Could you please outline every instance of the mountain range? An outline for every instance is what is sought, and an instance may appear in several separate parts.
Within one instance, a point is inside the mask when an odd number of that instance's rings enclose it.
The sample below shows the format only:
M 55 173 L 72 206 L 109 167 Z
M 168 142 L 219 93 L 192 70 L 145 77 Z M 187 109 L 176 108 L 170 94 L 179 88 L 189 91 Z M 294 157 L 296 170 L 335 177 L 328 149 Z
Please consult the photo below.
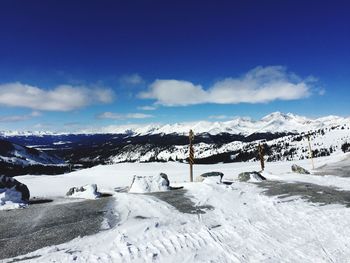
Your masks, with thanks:
M 274 112 L 257 121 L 249 118 L 236 118 L 230 121 L 220 122 L 210 122 L 204 121 L 188 123 L 169 124 L 163 125 L 155 124 L 135 126 L 111 127 L 107 130 L 91 131 L 83 131 L 72 133 L 33 132 L 18 132 L 14 131 L 0 132 L 0 139 L 6 140 L 13 143 L 41 151 L 51 156 L 56 156 L 75 167 L 89 167 L 94 165 L 124 162 L 132 162 L 175 161 L 186 162 L 188 155 L 188 133 L 191 128 L 195 133 L 194 147 L 196 163 L 208 163 L 250 161 L 257 159 L 257 148 L 259 144 L 263 145 L 265 158 L 268 161 L 306 159 L 309 154 L 308 141 L 310 137 L 312 151 L 314 157 L 329 155 L 342 151 L 342 146 L 350 141 L 350 118 L 331 116 L 313 119 L 289 113 Z M 52 160 L 52 165 L 57 166 L 56 162 Z

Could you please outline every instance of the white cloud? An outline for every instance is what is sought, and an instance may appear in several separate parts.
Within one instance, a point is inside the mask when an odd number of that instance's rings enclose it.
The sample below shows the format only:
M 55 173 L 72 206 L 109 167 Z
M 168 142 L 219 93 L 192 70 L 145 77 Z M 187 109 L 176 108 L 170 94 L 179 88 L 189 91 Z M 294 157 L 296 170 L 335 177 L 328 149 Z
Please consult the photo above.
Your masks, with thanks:
M 140 113 L 132 113 L 122 114 L 109 112 L 105 112 L 96 116 L 99 119 L 112 119 L 116 120 L 135 119 L 143 119 L 155 117 L 153 115 Z
M 41 113 L 36 111 L 33 111 L 32 113 L 24 115 L 6 115 L 0 116 L 0 122 L 19 122 L 28 120 L 34 117 L 35 117 L 41 116 Z
M 155 106 L 139 106 L 141 107 L 137 107 L 137 109 L 147 111 L 152 111 L 157 109 L 157 107 Z
M 38 117 L 42 115 L 42 113 L 38 111 L 33 111 L 30 115 L 33 117 Z
M 157 80 L 151 84 L 149 91 L 140 93 L 139 96 L 140 98 L 149 99 L 155 99 L 158 101 L 155 103 L 170 106 L 174 106 L 181 105 L 183 106 L 191 104 L 197 104 L 205 102 L 205 98 L 207 97 L 207 92 L 203 90 L 202 86 L 194 84 L 188 81 L 178 80 Z
M 181 106 L 206 103 L 227 104 L 250 103 L 265 103 L 277 100 L 294 100 L 308 97 L 311 93 L 310 83 L 315 82 L 307 79 L 302 79 L 294 73 L 287 72 L 285 67 L 279 66 L 269 66 L 267 67 L 258 67 L 250 71 L 238 78 L 228 78 L 218 81 L 208 89 L 204 89 L 201 85 L 196 85 L 188 81 L 180 80 L 160 80 L 158 79 L 151 84 L 148 91 L 140 93 L 139 97 L 145 99 L 155 99 L 157 104 L 168 106 Z
M 212 115 L 207 118 L 212 119 L 220 120 L 229 119 L 230 117 L 231 116 L 223 115 Z
M 90 88 L 82 86 L 60 85 L 53 89 L 44 89 L 16 82 L 14 83 L 0 84 L 0 105 L 15 107 L 21 107 L 44 111 L 71 111 L 96 103 L 109 103 L 113 101 L 114 95 L 112 90 L 104 88 Z
M 48 123 L 38 123 L 33 126 L 35 129 L 39 129 L 39 130 L 51 128 L 53 125 L 54 124 Z
M 325 95 L 326 91 L 324 88 L 322 88 L 318 90 L 318 94 L 321 96 Z
M 0 116 L 0 122 L 17 122 L 24 121 L 30 119 L 30 116 L 26 115 L 11 115 L 7 116 Z
M 138 85 L 144 83 L 144 81 L 142 77 L 138 74 L 134 73 L 136 74 L 126 75 L 124 75 L 124 76 L 120 78 L 120 80 L 122 84 L 131 85 Z

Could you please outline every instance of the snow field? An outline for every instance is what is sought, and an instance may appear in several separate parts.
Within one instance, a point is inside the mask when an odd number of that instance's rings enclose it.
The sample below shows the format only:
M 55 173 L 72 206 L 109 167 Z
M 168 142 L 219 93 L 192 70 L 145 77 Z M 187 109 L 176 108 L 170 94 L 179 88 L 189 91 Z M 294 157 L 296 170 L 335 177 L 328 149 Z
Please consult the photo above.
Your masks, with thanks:
M 69 189 L 74 186 L 81 186 L 91 184 L 96 184 L 100 192 L 113 192 L 116 187 L 125 187 L 130 186 L 134 175 L 147 176 L 153 176 L 162 172 L 168 175 L 171 185 L 175 186 L 180 185 L 184 182 L 188 182 L 189 178 L 189 168 L 188 164 L 173 162 L 167 163 L 124 163 L 109 165 L 101 165 L 90 168 L 56 176 L 34 175 L 19 176 L 14 178 L 28 186 L 32 196 L 49 197 L 64 196 Z M 350 190 L 350 182 L 347 178 L 343 178 L 331 176 L 325 176 L 299 175 L 291 172 L 291 165 L 295 163 L 307 169 L 311 170 L 311 164 L 310 160 L 298 160 L 300 161 L 282 162 L 272 162 L 266 163 L 266 168 L 263 174 L 267 179 L 278 180 L 308 182 L 312 182 L 323 185 L 329 185 L 338 187 L 344 190 Z M 236 163 L 205 165 L 194 165 L 194 179 L 197 176 L 206 172 L 217 171 L 224 173 L 223 180 L 232 180 L 237 179 L 239 173 L 243 172 L 260 170 L 260 162 L 247 162 L 245 163 Z M 325 164 L 339 161 L 345 158 L 349 158 L 350 154 L 339 154 L 330 156 L 314 159 L 315 167 L 319 167 Z
M 27 184 L 33 195 L 44 196 L 61 196 L 70 186 L 97 183 L 100 190 L 113 192 L 114 187 L 122 187 L 130 184 L 134 174 L 148 176 L 166 172 L 173 185 L 183 185 L 187 191 L 186 195 L 197 205 L 211 205 L 215 209 L 207 210 L 205 214 L 187 214 L 178 212 L 174 207 L 152 196 L 140 194 L 114 193 L 116 201 L 115 210 L 120 221 L 117 226 L 89 237 L 78 238 L 67 243 L 42 249 L 29 254 L 27 256 L 41 255 L 41 257 L 30 259 L 31 262 L 244 262 L 347 262 L 350 257 L 350 210 L 341 205 L 328 205 L 322 206 L 312 203 L 308 203 L 296 196 L 287 198 L 271 197 L 262 194 L 263 189 L 254 184 L 239 182 L 235 180 L 240 172 L 246 171 L 259 170 L 259 163 L 239 163 L 195 166 L 195 176 L 208 171 L 220 171 L 225 174 L 224 179 L 235 181 L 230 186 L 208 181 L 204 183 L 186 183 L 188 176 L 188 165 L 177 163 L 129 163 L 95 167 L 59 176 L 23 176 L 16 179 Z M 266 170 L 263 175 L 272 180 L 311 182 L 322 185 L 333 185 L 350 191 L 350 179 L 331 176 L 298 175 L 290 172 L 290 166 L 295 163 L 309 169 L 311 165 L 308 159 L 304 161 L 267 163 Z M 316 167 L 350 157 L 344 154 L 315 159 Z
M 41 254 L 40 258 L 30 260 L 34 262 L 117 262 L 345 262 L 350 256 L 350 230 L 349 226 L 350 210 L 338 205 L 318 206 L 307 203 L 298 198 L 286 200 L 268 197 L 260 194 L 261 190 L 254 184 L 236 182 L 231 186 L 203 183 L 188 183 L 184 185 L 193 201 L 198 205 L 207 204 L 211 205 L 216 208 L 201 215 L 186 214 L 180 213 L 166 203 L 160 201 L 155 197 L 136 194 L 116 193 L 116 208 L 121 220 L 117 227 L 90 237 L 79 238 L 65 244 L 42 249 L 29 255 Z M 76 252 L 66 254 L 67 250 Z

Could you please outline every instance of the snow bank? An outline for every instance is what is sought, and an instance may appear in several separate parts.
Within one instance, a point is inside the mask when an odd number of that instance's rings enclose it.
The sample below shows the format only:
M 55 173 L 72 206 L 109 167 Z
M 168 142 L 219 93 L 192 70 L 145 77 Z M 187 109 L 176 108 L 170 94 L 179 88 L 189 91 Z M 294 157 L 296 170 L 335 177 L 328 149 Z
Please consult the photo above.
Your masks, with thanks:
M 21 208 L 25 207 L 27 205 L 23 202 L 22 197 L 22 193 L 16 190 L 14 186 L 13 188 L 0 188 L 0 210 L 7 210 Z
M 135 176 L 131 185 L 129 192 L 134 193 L 141 193 L 156 192 L 165 191 L 169 190 L 169 181 L 166 175 L 164 174 L 158 174 L 160 175 L 152 176 Z
M 97 190 L 97 185 L 95 184 L 89 184 L 91 185 L 86 185 L 79 188 L 75 187 L 72 188 L 68 191 L 67 196 L 73 198 L 93 199 L 100 197 L 100 193 Z

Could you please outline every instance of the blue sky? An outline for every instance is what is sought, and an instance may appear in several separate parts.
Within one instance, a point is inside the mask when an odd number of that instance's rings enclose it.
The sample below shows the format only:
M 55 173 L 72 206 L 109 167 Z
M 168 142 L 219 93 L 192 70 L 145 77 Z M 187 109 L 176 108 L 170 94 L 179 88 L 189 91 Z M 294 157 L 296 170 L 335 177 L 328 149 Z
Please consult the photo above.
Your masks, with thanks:
M 226 120 L 236 116 L 248 116 L 259 118 L 273 111 L 291 112 L 312 117 L 334 114 L 344 116 L 350 116 L 348 104 L 350 97 L 350 19 L 348 12 L 350 5 L 345 1 L 219 1 L 159 1 L 155 0 L 107 1 L 50 1 L 12 1 L 0 1 L 0 130 L 34 130 L 73 131 L 90 127 L 137 123 L 167 123 L 202 120 Z

